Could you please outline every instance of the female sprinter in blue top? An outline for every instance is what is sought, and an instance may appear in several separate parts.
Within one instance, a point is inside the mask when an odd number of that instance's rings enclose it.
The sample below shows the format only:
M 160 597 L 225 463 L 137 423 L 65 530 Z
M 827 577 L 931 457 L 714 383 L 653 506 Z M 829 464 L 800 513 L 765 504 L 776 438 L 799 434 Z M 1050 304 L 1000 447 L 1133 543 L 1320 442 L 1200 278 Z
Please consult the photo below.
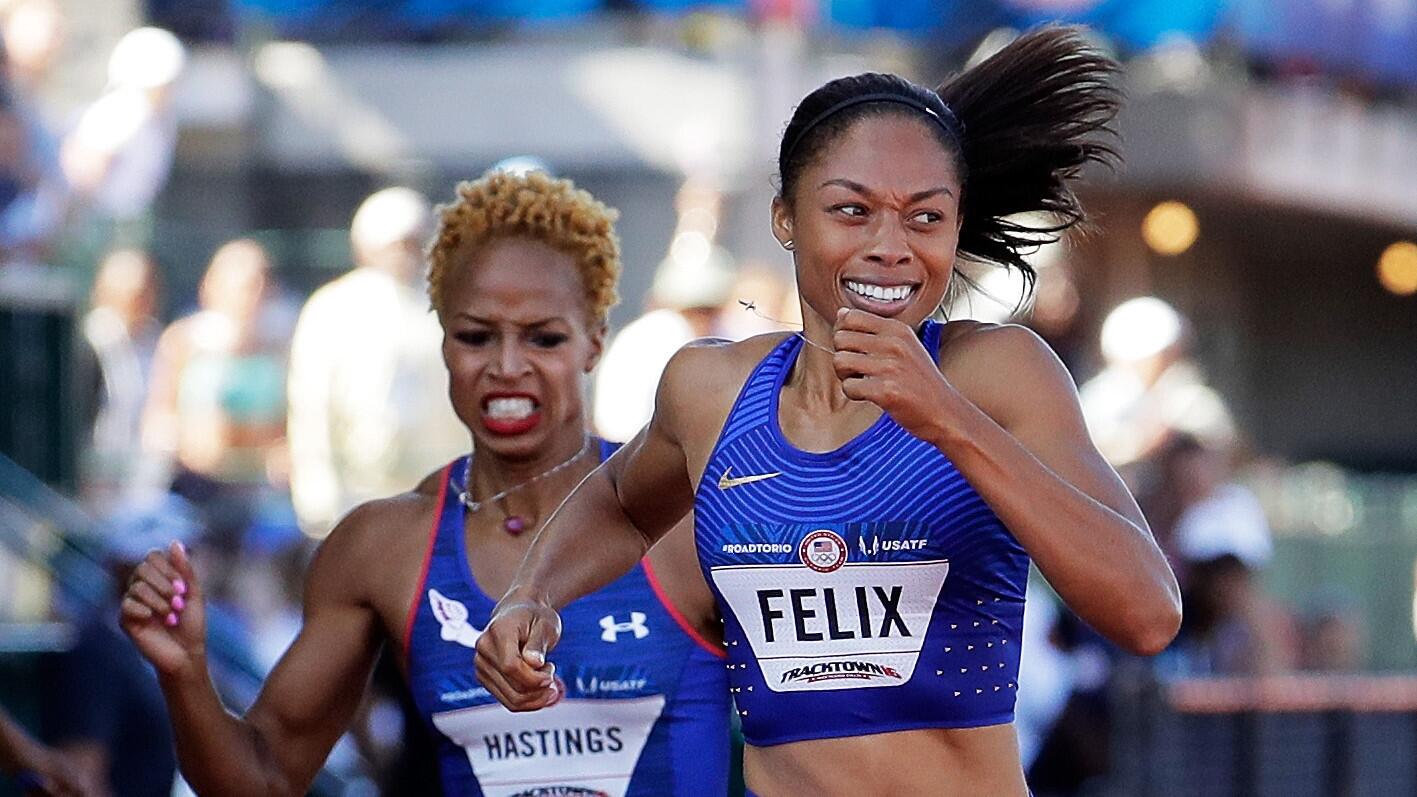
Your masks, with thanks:
M 442 209 L 440 228 L 431 252 L 430 297 L 445 331 L 443 350 L 454 408 L 471 433 L 476 455 L 456 460 L 414 492 L 362 505 L 341 521 L 321 547 L 309 573 L 303 628 L 242 718 L 225 712 L 206 672 L 201 588 L 181 547 L 150 554 L 128 589 L 122 610 L 124 627 L 158 671 L 171 710 L 182 772 L 201 795 L 302 795 L 361 701 L 380 647 L 394 645 L 416 705 L 436 734 L 444 792 L 449 795 L 614 795 L 618 797 L 689 797 L 726 793 L 730 708 L 715 604 L 694 562 L 690 528 L 670 533 L 655 552 L 563 610 L 562 644 L 547 666 L 555 665 L 555 708 L 532 715 L 504 710 L 473 674 L 473 647 L 541 522 L 613 447 L 587 436 L 583 380 L 598 358 L 620 268 L 612 211 L 572 184 L 536 173 L 520 177 L 498 172 L 459 187 L 456 201 Z M 601 527 L 616 539 L 637 535 Z
M 1167 646 L 1180 624 L 1178 585 L 1129 492 L 1089 441 L 1071 379 L 1047 345 L 1023 327 L 931 320 L 948 294 L 959 256 L 1032 273 L 1020 252 L 1078 222 L 1084 214 L 1068 184 L 1087 162 L 1112 158 L 1104 137 L 1117 106 L 1112 64 L 1067 28 L 1046 28 L 1025 35 L 988 60 L 933 90 L 891 75 L 867 74 L 831 81 L 802 100 L 784 134 L 779 154 L 780 192 L 772 205 L 772 231 L 794 258 L 804 321 L 802 334 L 763 336 L 734 344 L 689 346 L 677 354 L 663 377 L 649 427 L 580 485 L 541 533 L 478 645 L 477 672 L 507 706 L 529 711 L 556 699 L 546 654 L 557 641 L 559 607 L 626 572 L 692 507 L 699 561 L 723 614 L 729 686 L 743 725 L 747 787 L 757 795 L 1026 795 L 1012 721 L 1025 586 L 1030 558 L 1074 611 L 1126 650 L 1151 655 Z M 1052 213 L 1054 226 L 1030 230 L 1016 213 Z

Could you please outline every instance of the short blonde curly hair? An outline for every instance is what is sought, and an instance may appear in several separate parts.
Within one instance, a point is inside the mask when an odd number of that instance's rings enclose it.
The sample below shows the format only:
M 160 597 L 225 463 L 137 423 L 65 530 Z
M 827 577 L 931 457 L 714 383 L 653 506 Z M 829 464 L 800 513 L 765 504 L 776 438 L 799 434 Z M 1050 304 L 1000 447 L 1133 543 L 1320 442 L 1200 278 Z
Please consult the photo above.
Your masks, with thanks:
M 429 251 L 428 293 L 433 309 L 443 318 L 447 283 L 460 269 L 468 266 L 469 254 L 500 238 L 522 237 L 539 241 L 575 257 L 583 282 L 591 326 L 605 325 L 609 310 L 618 302 L 617 283 L 621 270 L 619 242 L 613 225 L 619 214 L 567 179 L 556 179 L 536 170 L 522 175 L 493 170 L 474 181 L 461 182 L 457 187 L 455 202 L 437 207 L 438 229 Z

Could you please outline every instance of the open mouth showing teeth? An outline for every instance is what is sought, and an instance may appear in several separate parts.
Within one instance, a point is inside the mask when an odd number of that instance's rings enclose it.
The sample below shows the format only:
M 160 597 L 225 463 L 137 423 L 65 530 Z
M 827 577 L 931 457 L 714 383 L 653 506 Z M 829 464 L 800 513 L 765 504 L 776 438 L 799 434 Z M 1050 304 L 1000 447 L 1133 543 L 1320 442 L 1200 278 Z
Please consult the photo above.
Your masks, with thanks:
M 517 420 L 526 418 L 536 411 L 537 407 L 536 403 L 529 397 L 498 397 L 489 399 L 484 404 L 484 412 L 490 418 L 497 420 Z
M 874 285 L 850 280 L 845 280 L 844 284 L 847 289 L 853 293 L 862 297 L 879 301 L 894 302 L 909 298 L 915 290 L 915 286 L 911 285 L 885 286 Z

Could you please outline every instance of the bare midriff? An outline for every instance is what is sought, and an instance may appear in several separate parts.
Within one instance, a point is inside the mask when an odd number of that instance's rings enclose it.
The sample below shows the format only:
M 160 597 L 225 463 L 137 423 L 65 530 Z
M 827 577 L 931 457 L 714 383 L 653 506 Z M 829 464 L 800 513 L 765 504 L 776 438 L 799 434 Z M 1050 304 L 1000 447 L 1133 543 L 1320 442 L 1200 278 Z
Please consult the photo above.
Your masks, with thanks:
M 765 747 L 747 746 L 744 759 L 745 774 L 750 790 L 759 797 L 789 797 L 796 795 L 899 797 L 976 797 L 981 794 L 1002 797 L 1027 797 L 1016 734 L 1011 723 L 980 728 L 914 730 L 840 738 L 819 739 Z

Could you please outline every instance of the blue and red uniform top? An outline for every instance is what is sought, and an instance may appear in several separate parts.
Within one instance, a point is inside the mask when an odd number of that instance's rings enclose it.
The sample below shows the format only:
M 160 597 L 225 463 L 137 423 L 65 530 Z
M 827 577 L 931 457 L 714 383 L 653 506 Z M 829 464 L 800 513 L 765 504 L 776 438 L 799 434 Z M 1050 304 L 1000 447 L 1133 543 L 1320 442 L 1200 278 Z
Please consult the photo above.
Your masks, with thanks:
M 726 793 L 729 768 L 729 703 L 723 649 L 706 642 L 666 598 L 647 559 L 614 582 L 562 609 L 563 634 L 550 656 L 565 687 L 564 698 L 554 706 L 535 712 L 513 713 L 502 707 L 478 681 L 473 666 L 474 646 L 497 601 L 478 586 L 468 561 L 464 511 L 453 477 L 461 484 L 468 464 L 465 457 L 451 463 L 443 472 L 438 510 L 406 636 L 408 677 L 415 704 L 436 735 L 443 787 L 446 794 L 494 797 L 546 797 L 566 795 L 607 795 L 611 797 L 686 797 Z M 601 442 L 601 459 L 608 457 L 615 447 Z

